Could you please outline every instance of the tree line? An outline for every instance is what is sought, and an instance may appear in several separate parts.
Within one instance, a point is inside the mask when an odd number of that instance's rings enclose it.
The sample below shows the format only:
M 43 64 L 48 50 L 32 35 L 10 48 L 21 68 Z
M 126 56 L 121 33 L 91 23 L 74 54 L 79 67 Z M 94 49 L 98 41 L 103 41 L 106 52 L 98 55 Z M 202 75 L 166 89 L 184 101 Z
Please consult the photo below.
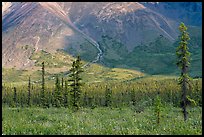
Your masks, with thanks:
M 83 72 L 81 60 L 79 56 L 77 56 L 77 59 L 73 62 L 72 67 L 70 70 L 70 74 L 68 79 L 56 77 L 55 86 L 46 86 L 45 77 L 45 69 L 44 62 L 42 62 L 42 77 L 41 88 L 39 85 L 35 86 L 31 84 L 31 77 L 29 77 L 28 82 L 27 88 L 23 87 L 20 87 L 17 93 L 17 88 L 13 87 L 3 86 L 2 99 L 2 103 L 8 105 L 12 107 L 21 106 L 23 107 L 38 106 L 46 108 L 51 107 L 70 107 L 75 111 L 82 107 L 94 107 L 98 106 L 113 107 L 120 107 L 126 105 L 130 106 L 134 106 L 135 110 L 139 112 L 143 110 L 145 106 L 151 105 L 156 101 L 156 111 L 159 118 L 159 107 L 161 102 L 166 103 L 170 103 L 176 106 L 181 106 L 184 116 L 184 120 L 187 120 L 187 112 L 186 108 L 188 104 L 192 104 L 193 103 L 202 106 L 202 91 L 201 80 L 192 80 L 188 74 L 189 67 L 190 63 L 190 54 L 187 46 L 189 38 L 190 40 L 188 33 L 186 32 L 187 28 L 182 22 L 179 28 L 181 33 L 180 38 L 181 42 L 177 49 L 176 54 L 178 58 L 177 65 L 181 70 L 181 74 L 178 80 L 176 79 L 167 80 L 135 81 L 134 82 L 100 83 L 84 84 L 80 75 Z M 178 86 L 177 81 L 180 81 Z

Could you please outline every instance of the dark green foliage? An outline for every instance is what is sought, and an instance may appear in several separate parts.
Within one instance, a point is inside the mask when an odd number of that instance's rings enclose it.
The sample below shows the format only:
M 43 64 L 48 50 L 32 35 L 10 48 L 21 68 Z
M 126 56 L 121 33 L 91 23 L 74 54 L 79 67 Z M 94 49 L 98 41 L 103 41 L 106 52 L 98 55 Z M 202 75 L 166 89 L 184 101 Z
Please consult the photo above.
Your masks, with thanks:
M 195 80 L 197 81 L 195 82 L 193 91 L 191 93 L 191 98 L 193 98 L 194 97 L 198 105 L 199 104 L 201 107 L 202 105 L 202 98 L 200 98 L 199 94 L 193 95 L 196 93 L 200 91 L 201 90 L 202 92 L 202 87 L 199 86 L 199 80 Z
M 83 103 L 84 101 L 84 106 L 87 106 L 88 104 L 88 99 L 87 92 L 84 93 L 84 98 Z
M 103 51 L 103 65 L 105 65 L 109 67 L 122 67 L 121 65 L 122 63 L 125 67 L 123 68 L 127 68 L 139 70 L 146 73 L 155 75 L 156 74 L 161 74 L 176 75 L 180 74 L 175 64 L 176 57 L 175 54 L 176 47 L 177 47 L 179 42 L 177 39 L 174 43 L 170 40 L 164 36 L 160 36 L 148 43 L 136 43 L 135 48 L 131 50 L 127 50 L 127 48 L 125 44 L 112 37 L 108 36 L 102 36 L 101 41 L 99 41 L 100 44 Z M 202 37 L 201 39 L 202 34 L 201 29 L 196 27 L 189 27 L 189 31 L 191 34 L 191 39 L 189 42 L 189 46 L 190 44 L 189 50 L 192 54 L 192 58 L 191 62 L 192 66 L 190 71 L 188 72 L 193 76 L 202 76 Z
M 156 123 L 159 124 L 160 124 L 161 114 L 161 108 L 162 104 L 161 103 L 161 99 L 158 91 L 158 95 L 156 97 L 154 105 L 155 105 L 155 109 Z
M 62 76 L 61 81 L 61 87 L 60 100 L 60 104 L 61 102 L 62 106 L 65 106 L 65 102 L 66 102 L 68 101 L 64 101 L 67 100 L 67 96 L 65 92 L 66 92 L 65 89 L 64 84 L 66 84 L 66 82 L 64 82 L 64 78 Z M 67 88 L 67 87 L 66 86 L 66 88 Z
M 78 110 L 80 106 L 79 102 L 81 93 L 81 85 L 82 87 L 81 79 L 82 81 L 80 74 L 81 73 L 83 72 L 81 60 L 79 56 L 78 55 L 76 61 L 73 62 L 72 67 L 70 70 L 70 72 L 71 72 L 69 81 L 71 82 L 70 86 L 71 88 L 70 95 L 71 95 L 71 99 L 72 107 L 76 110 Z
M 17 94 L 16 87 L 14 87 L 14 92 L 13 101 L 13 105 L 14 107 L 17 106 Z
M 42 86 L 41 93 L 41 104 L 44 108 L 45 104 L 45 75 L 44 62 L 42 62 L 42 79 L 41 88 Z
M 130 92 L 131 96 L 130 94 L 131 98 L 132 104 L 134 107 L 136 104 L 136 99 L 135 92 L 136 91 L 132 90 Z
M 188 74 L 190 64 L 189 59 L 190 61 L 190 52 L 187 50 L 189 49 L 187 45 L 188 44 L 188 40 L 190 40 L 189 33 L 188 35 L 187 28 L 184 23 L 181 23 L 179 27 L 179 29 L 181 33 L 179 46 L 177 47 L 176 54 L 178 58 L 177 65 L 181 70 L 181 74 L 179 78 L 179 84 L 181 85 L 182 89 L 182 95 L 181 106 L 183 110 L 184 118 L 185 122 L 186 121 L 188 117 L 187 114 L 188 113 L 186 109 L 187 103 L 187 97 L 186 99 L 188 87 L 190 83 L 190 78 Z
M 180 106 L 179 102 L 180 102 L 181 91 L 181 87 L 177 83 L 177 79 L 171 79 L 157 80 L 151 79 L 149 80 L 145 78 L 144 80 L 138 80 L 127 82 L 112 82 L 90 83 L 84 84 L 81 88 L 82 93 L 81 93 L 79 102 L 82 107 L 89 107 L 93 108 L 98 107 L 104 107 L 105 105 L 106 99 L 105 95 L 106 87 L 108 87 L 112 93 L 111 100 L 111 106 L 112 108 L 116 107 L 119 108 L 127 106 L 134 107 L 134 112 L 143 112 L 147 106 L 154 106 L 154 99 L 157 95 L 158 90 L 160 93 L 160 97 L 162 100 L 162 104 L 171 104 L 175 107 Z M 194 87 L 192 91 L 189 95 L 190 99 L 195 100 L 197 105 L 202 106 L 202 79 L 193 79 L 192 83 Z M 3 84 L 2 95 L 2 101 L 3 105 L 14 106 L 14 86 L 9 84 Z M 28 84 L 24 85 L 15 85 L 16 95 L 16 101 L 15 105 L 18 106 L 21 100 L 24 107 L 27 106 L 28 92 Z M 30 101 L 32 107 L 38 106 L 42 106 L 40 100 L 41 102 L 41 88 L 42 90 L 41 84 L 31 84 L 31 96 Z M 47 83 L 46 82 L 45 89 L 45 94 L 47 98 L 46 101 L 48 106 L 56 107 L 52 105 L 55 99 L 54 94 L 57 86 Z M 63 95 L 63 101 L 60 105 L 68 107 L 73 105 L 70 94 L 71 87 L 64 85 L 65 91 Z M 130 103 L 133 99 L 134 97 L 135 103 L 135 107 Z M 67 102 L 65 99 L 67 95 Z M 64 80 L 65 84 L 67 80 Z
M 65 80 L 65 84 L 64 95 L 64 107 L 68 107 L 68 87 L 67 80 Z
M 27 105 L 30 106 L 31 105 L 30 101 L 31 97 L 31 81 L 29 76 L 28 87 L 28 100 Z
M 64 80 L 62 76 L 61 88 L 63 92 L 64 89 Z
M 60 85 L 59 77 L 57 75 L 56 79 L 55 88 L 54 97 L 53 106 L 57 107 L 61 107 L 62 105 L 62 98 L 63 100 L 62 95 L 62 89 Z
M 112 92 L 106 85 L 105 96 L 105 106 L 109 107 L 110 105 L 111 107 L 112 99 L 111 101 L 112 97 Z

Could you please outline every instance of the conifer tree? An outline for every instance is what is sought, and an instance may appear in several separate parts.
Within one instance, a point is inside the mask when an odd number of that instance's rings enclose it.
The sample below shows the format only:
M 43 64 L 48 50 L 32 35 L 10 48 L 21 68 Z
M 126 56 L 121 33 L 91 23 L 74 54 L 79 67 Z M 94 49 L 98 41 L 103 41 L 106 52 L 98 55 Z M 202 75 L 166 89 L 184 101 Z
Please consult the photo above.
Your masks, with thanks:
M 60 102 L 63 107 L 64 103 L 64 96 L 63 98 L 64 94 L 64 78 L 62 77 L 61 81 L 62 79 L 61 84 L 61 86 L 60 91 L 61 89 L 60 98 Z
M 62 92 L 64 88 L 64 80 L 62 76 L 62 81 L 61 86 Z
M 46 101 L 45 98 L 45 75 L 44 62 L 42 62 L 42 80 L 41 87 L 42 85 L 41 90 L 41 97 L 40 102 L 41 106 L 45 107 L 46 103 L 44 102 Z
M 59 78 L 60 77 L 56 76 L 55 88 L 54 97 L 54 102 L 53 103 L 55 104 L 52 104 L 56 107 L 60 107 L 61 105 L 61 91 Z
M 161 101 L 160 94 L 158 91 L 158 95 L 156 97 L 154 105 L 155 105 L 155 112 L 156 118 L 156 122 L 159 126 L 160 123 L 161 115 L 161 108 L 162 104 Z
M 179 78 L 179 84 L 181 85 L 182 93 L 181 106 L 183 111 L 182 111 L 184 115 L 184 121 L 186 121 L 188 117 L 187 114 L 187 109 L 186 111 L 187 103 L 187 92 L 190 80 L 190 78 L 188 74 L 188 69 L 190 64 L 189 59 L 190 61 L 190 52 L 187 50 L 189 49 L 187 45 L 189 43 L 186 41 L 190 40 L 189 33 L 188 35 L 187 28 L 184 23 L 181 23 L 179 27 L 180 33 L 181 31 L 180 41 L 179 45 L 176 50 L 176 54 L 178 58 L 177 65 L 181 70 L 181 74 Z
M 80 106 L 79 107 L 79 102 L 81 93 L 81 89 L 82 83 L 81 84 L 82 77 L 81 79 L 80 73 L 82 73 L 83 72 L 82 65 L 81 61 L 80 56 L 77 56 L 77 57 L 76 61 L 73 61 L 72 68 L 70 69 L 70 73 L 71 72 L 69 81 L 71 82 L 70 87 L 71 85 L 71 89 L 70 93 L 72 101 L 71 100 L 73 108 L 76 110 L 78 110 Z
M 30 77 L 29 75 L 28 88 L 28 100 L 27 105 L 30 106 L 31 104 L 30 105 L 31 93 L 31 82 Z
M 68 88 L 67 85 L 68 87 L 67 82 L 65 79 L 65 83 L 64 96 L 64 107 L 68 107 Z
M 135 91 L 132 89 L 130 92 L 130 94 L 133 107 L 134 106 L 136 105 L 136 100 Z
M 111 106 L 112 101 L 111 100 L 112 96 L 112 92 L 106 85 L 105 96 L 105 106 L 108 106 L 106 107 Z
M 14 87 L 14 93 L 13 100 L 14 104 L 13 104 L 15 108 L 17 105 L 17 94 L 16 87 Z

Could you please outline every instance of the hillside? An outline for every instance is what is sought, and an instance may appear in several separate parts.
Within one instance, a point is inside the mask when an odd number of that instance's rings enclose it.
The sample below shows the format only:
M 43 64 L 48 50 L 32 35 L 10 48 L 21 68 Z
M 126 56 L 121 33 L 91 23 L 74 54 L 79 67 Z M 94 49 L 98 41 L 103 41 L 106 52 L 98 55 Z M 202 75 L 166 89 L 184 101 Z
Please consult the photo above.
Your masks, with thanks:
M 178 45 L 178 26 L 181 21 L 187 24 L 191 38 L 189 46 L 192 54 L 191 67 L 190 72 L 192 76 L 201 76 L 202 68 L 202 47 L 201 16 L 202 10 L 201 3 L 185 3 L 183 4 L 167 2 L 152 3 L 124 2 L 102 2 L 98 3 L 90 2 L 56 2 L 52 3 L 34 2 L 4 2 L 2 6 L 2 67 L 6 70 L 26 71 L 35 72 L 39 71 L 41 62 L 45 61 L 51 75 L 58 73 L 62 73 L 67 71 L 76 55 L 81 55 L 84 62 L 96 62 L 100 66 L 109 70 L 108 74 L 113 70 L 127 70 L 134 71 L 146 74 L 178 75 L 179 73 L 175 63 L 176 62 L 175 49 Z M 6 80 L 6 75 L 3 70 L 3 79 Z M 176 14 L 170 14 L 171 12 Z

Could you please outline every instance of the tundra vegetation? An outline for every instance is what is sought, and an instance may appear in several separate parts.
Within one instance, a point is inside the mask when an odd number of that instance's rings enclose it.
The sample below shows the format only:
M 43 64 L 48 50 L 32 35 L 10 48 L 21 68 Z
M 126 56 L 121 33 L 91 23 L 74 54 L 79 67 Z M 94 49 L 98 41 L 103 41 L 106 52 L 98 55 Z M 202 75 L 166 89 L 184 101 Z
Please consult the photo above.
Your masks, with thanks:
M 51 134 L 58 135 L 56 134 L 70 135 L 77 134 L 81 135 L 86 134 L 167 134 L 171 135 L 186 134 L 202 134 L 202 78 L 195 78 L 190 81 L 185 67 L 188 67 L 187 55 L 188 55 L 186 43 L 187 37 L 185 25 L 181 24 L 180 29 L 182 33 L 180 46 L 178 48 L 177 53 L 179 61 L 177 65 L 181 68 L 181 74 L 180 78 L 175 77 L 155 76 L 145 76 L 123 81 L 111 80 L 100 82 L 86 82 L 82 79 L 83 69 L 80 56 L 74 61 L 68 75 L 55 75 L 55 84 L 49 82 L 45 80 L 46 70 L 46 65 L 42 61 L 41 82 L 36 84 L 32 79 L 32 75 L 29 76 L 27 84 L 22 84 L 2 83 L 2 134 L 39 134 L 46 135 Z M 190 88 L 187 88 L 187 83 L 190 83 Z M 188 106 L 188 112 L 185 110 Z
M 158 78 L 152 79 L 148 77 L 132 81 L 120 82 L 112 81 L 105 83 L 86 83 L 81 86 L 81 93 L 78 102 L 78 109 L 76 112 L 73 108 L 73 102 L 72 87 L 68 86 L 69 81 L 65 78 L 63 79 L 64 85 L 59 77 L 55 85 L 45 84 L 45 101 L 46 107 L 41 107 L 41 85 L 33 84 L 31 78 L 30 89 L 29 93 L 29 86 L 25 85 L 13 86 L 6 84 L 3 85 L 2 100 L 2 115 L 3 134 L 202 134 L 202 79 L 192 79 L 192 89 L 188 97 L 196 103 L 191 103 L 188 107 L 188 120 L 184 123 L 182 112 L 180 107 L 180 103 L 182 91 L 180 86 L 178 84 L 178 79 L 171 78 L 167 79 L 162 79 Z M 31 105 L 27 105 L 29 101 Z

